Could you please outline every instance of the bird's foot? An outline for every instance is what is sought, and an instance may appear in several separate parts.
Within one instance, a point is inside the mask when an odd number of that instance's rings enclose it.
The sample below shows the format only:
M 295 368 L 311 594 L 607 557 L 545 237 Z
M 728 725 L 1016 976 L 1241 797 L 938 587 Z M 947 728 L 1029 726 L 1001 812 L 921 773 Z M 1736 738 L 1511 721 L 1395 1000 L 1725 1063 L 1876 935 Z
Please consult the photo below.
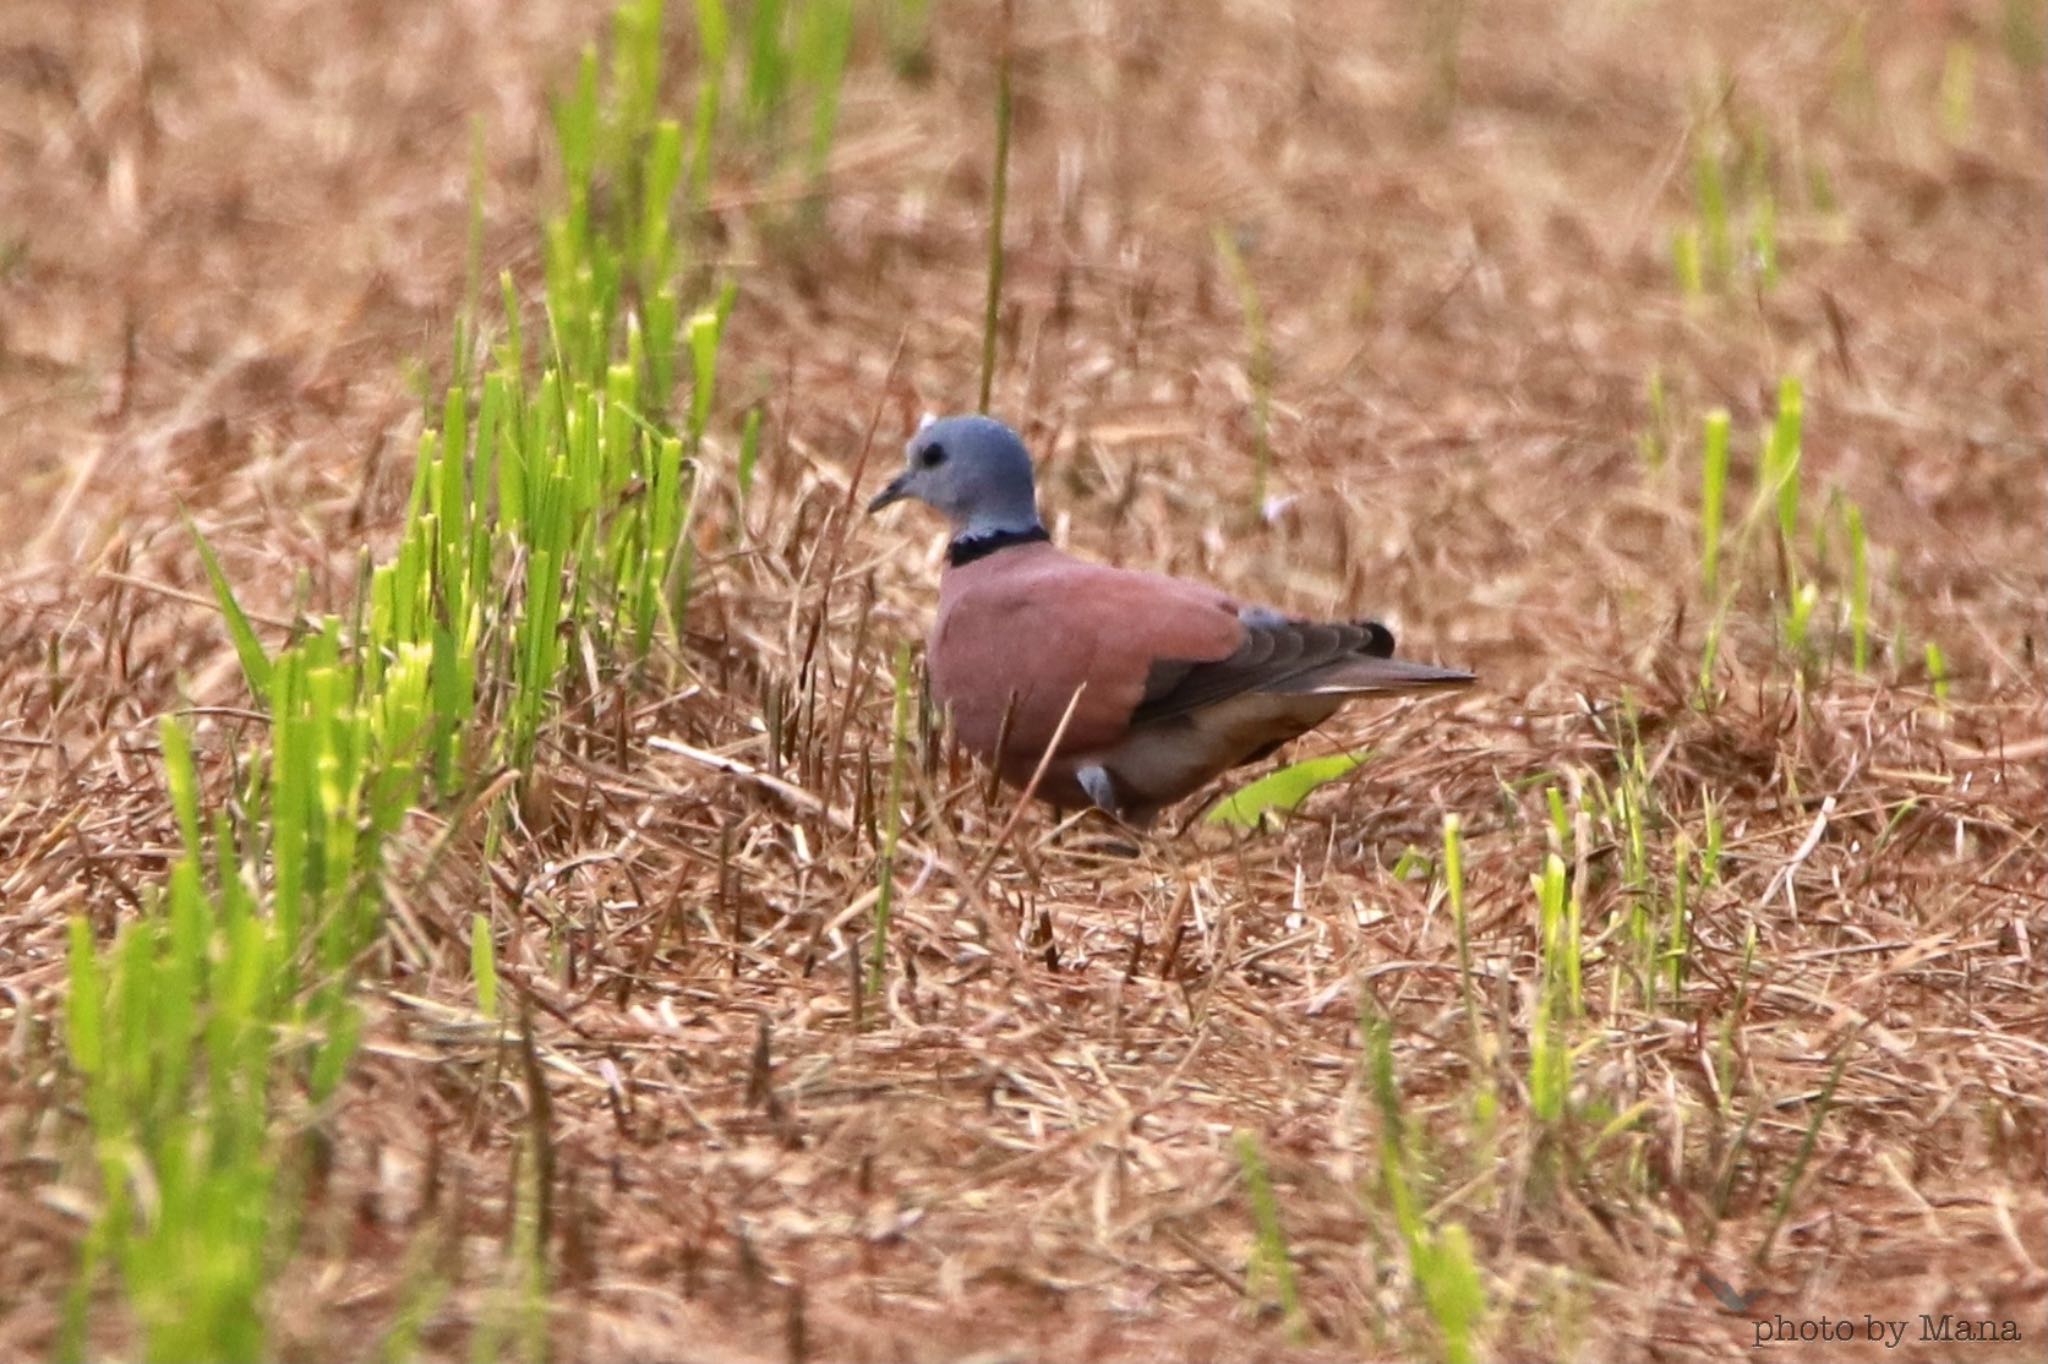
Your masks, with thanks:
M 1122 861 L 1136 861 L 1144 856 L 1145 848 L 1139 843 L 1128 839 L 1107 835 L 1096 835 L 1080 838 L 1071 844 L 1069 849 L 1074 855 Z

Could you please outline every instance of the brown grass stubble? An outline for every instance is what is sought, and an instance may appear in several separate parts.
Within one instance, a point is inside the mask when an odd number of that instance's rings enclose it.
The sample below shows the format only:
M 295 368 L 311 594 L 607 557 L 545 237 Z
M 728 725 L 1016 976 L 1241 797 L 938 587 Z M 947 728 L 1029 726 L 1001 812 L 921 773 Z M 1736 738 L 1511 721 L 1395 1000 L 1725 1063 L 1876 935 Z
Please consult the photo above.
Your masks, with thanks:
M 1444 1214 L 1471 1224 L 1508 1356 L 1734 1354 L 1754 1341 L 1707 1275 L 1792 1318 L 1953 1311 L 2038 1319 L 2043 1295 L 2041 478 L 2038 295 L 2041 79 L 1982 62 L 1976 142 L 1940 147 L 1926 85 L 1947 34 L 1910 15 L 1874 19 L 1866 35 L 1883 116 L 1859 123 L 1827 100 L 1840 14 L 1755 41 L 1776 11 L 1722 8 L 1689 31 L 1502 5 L 1467 32 L 1459 111 L 1439 138 L 1413 116 L 1419 68 L 1398 12 L 1046 15 L 1023 31 L 1001 411 L 1025 415 L 1064 539 L 1104 558 L 1206 576 L 1263 599 L 1391 611 L 1420 648 L 1481 670 L 1489 686 L 1462 703 L 1363 711 L 1317 742 L 1381 755 L 1281 835 L 1231 842 L 1205 832 L 1119 860 L 1032 817 L 982 878 L 967 878 L 1010 813 L 939 754 L 918 768 L 888 988 L 854 1017 L 846 970 L 872 900 L 868 822 L 887 753 L 887 654 L 929 614 L 936 539 L 917 522 L 841 528 L 848 465 L 897 336 L 910 337 L 885 424 L 966 401 L 977 349 L 983 17 L 948 16 L 930 89 L 856 77 L 828 241 L 790 250 L 721 214 L 747 283 L 730 368 L 769 403 L 771 437 L 746 538 L 714 546 L 673 690 L 573 695 L 525 834 L 483 869 L 476 848 L 394 888 L 395 949 L 308 1238 L 277 1300 L 287 1348 L 330 1354 L 396 1310 L 409 1251 L 431 1246 L 455 1285 L 425 1336 L 430 1354 L 460 1354 L 497 1281 L 511 1142 L 528 1129 L 517 1066 L 473 1016 L 459 929 L 488 894 L 514 929 L 499 959 L 534 1014 L 557 1154 L 557 1329 L 572 1354 L 727 1357 L 942 1357 L 988 1343 L 1050 1357 L 1396 1357 L 1417 1329 L 1375 1187 L 1377 1130 L 1357 1101 L 1356 992 L 1391 1015 L 1409 1112 L 1445 1171 Z M 8 539 L 0 630 L 0 947 L 9 1035 L 0 1346 L 45 1349 L 82 1222 L 55 1013 L 64 916 L 132 914 L 171 841 L 150 725 L 165 708 L 196 703 L 217 795 L 253 726 L 174 513 L 189 504 L 267 615 L 345 601 L 355 550 L 395 514 L 412 430 L 408 360 L 437 365 L 460 286 L 467 113 L 491 124 L 490 257 L 529 277 L 543 92 L 596 11 L 527 6 L 522 24 L 272 5 L 238 22 L 175 4 L 146 11 L 139 68 L 115 12 L 34 20 L 0 98 L 35 172 L 0 181 L 27 252 L 7 282 Z M 1391 864 L 1462 812 L 1476 960 L 1489 1010 L 1519 1029 L 1534 968 L 1528 877 L 1546 846 L 1536 778 L 1612 775 L 1622 693 L 1635 695 L 1659 804 L 1693 827 L 1710 795 L 1728 821 L 1728 876 L 1696 906 L 1697 965 L 1679 1012 L 1612 1008 L 1595 965 L 1587 1093 L 1649 1104 L 1646 1186 L 1603 1159 L 1549 1181 L 1509 1073 L 1498 1163 L 1471 1164 L 1463 1025 L 1446 911 Z M 1735 410 L 1738 466 L 1782 369 L 1809 375 L 1809 465 L 1864 506 L 1879 567 L 1878 619 L 1949 651 L 1955 696 L 1937 712 L 1913 663 L 1789 692 L 1762 627 L 1736 630 L 1723 706 L 1688 705 L 1699 635 L 1688 483 L 1645 476 L 1631 451 L 1652 360 L 1689 419 L 1713 402 Z M 1787 212 L 1784 288 L 1698 313 L 1678 306 L 1659 250 L 1684 197 L 1685 91 L 1702 47 L 1729 62 L 1743 107 L 1833 174 L 1849 230 Z M 1250 462 L 1237 316 L 1205 246 L 1213 221 L 1246 225 L 1278 352 L 1276 480 L 1302 500 L 1270 527 L 1242 519 Z M 1319 1343 L 1290 1353 L 1243 1296 L 1251 1227 L 1227 1142 L 1237 1126 L 1261 1133 Z M 1856 1046 L 1768 1269 L 1748 1265 L 1838 1047 Z M 1716 1131 L 1712 1033 L 1736 997 L 1734 1119 Z M 1733 1120 L 1760 1109 L 1717 1236 L 1703 1234 Z M 1574 865 L 1594 932 L 1621 904 L 1603 845 Z M 795 697 L 790 752 L 769 755 L 758 724 L 768 683 Z M 786 787 L 717 773 L 654 738 L 743 763 Z M 1750 923 L 1760 971 L 1737 979 Z

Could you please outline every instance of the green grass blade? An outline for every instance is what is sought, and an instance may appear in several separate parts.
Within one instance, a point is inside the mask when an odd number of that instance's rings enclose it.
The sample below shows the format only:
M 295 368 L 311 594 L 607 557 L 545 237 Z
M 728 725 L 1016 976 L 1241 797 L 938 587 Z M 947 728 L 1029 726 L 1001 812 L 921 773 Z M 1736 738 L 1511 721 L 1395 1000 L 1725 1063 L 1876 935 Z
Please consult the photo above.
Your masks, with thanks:
M 1236 1133 L 1235 1144 L 1247 1196 L 1253 1215 L 1256 1247 L 1254 1266 L 1271 1280 L 1284 1326 L 1290 1338 L 1300 1344 L 1308 1339 L 1308 1321 L 1302 1309 L 1295 1267 L 1289 1250 L 1268 1168 L 1256 1137 L 1246 1130 Z
M 1728 471 L 1730 415 L 1725 409 L 1716 408 L 1708 412 L 1703 421 L 1702 455 L 1701 542 L 1700 552 L 1702 591 L 1709 604 L 1717 601 L 1720 589 L 1720 565 Z
M 487 915 L 479 912 L 472 915 L 471 934 L 471 968 L 479 1012 L 486 1018 L 495 1019 L 497 1015 L 497 993 L 498 981 L 490 921 Z
M 1370 758 L 1370 752 L 1332 754 L 1311 758 L 1286 766 L 1239 789 L 1218 803 L 1206 817 L 1206 822 L 1252 829 L 1259 827 L 1267 814 L 1291 814 L 1314 791 L 1351 773 Z
M 185 521 L 198 549 L 208 579 L 220 608 L 245 677 L 253 695 L 260 699 L 268 696 L 272 663 L 257 637 L 250 619 L 239 603 L 210 544 L 188 515 Z

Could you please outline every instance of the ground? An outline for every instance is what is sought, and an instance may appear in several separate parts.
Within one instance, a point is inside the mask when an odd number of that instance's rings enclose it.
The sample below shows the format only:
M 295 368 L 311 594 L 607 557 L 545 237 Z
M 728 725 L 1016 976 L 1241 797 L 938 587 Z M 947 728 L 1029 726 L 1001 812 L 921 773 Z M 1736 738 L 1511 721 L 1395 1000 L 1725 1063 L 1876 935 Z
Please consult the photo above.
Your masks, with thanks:
M 2038 1359 L 2048 1333 L 2045 670 L 2044 85 L 2037 9 L 2021 3 L 1164 4 L 1020 6 L 996 410 L 1034 446 L 1054 535 L 1086 555 L 1203 578 L 1303 613 L 1369 612 L 1395 623 L 1407 654 L 1479 673 L 1461 697 L 1356 708 L 1290 753 L 1371 752 L 1288 821 L 1237 833 L 1182 812 L 1151 840 L 1012 808 L 937 744 L 916 744 L 884 993 L 854 988 L 873 931 L 875 790 L 890 766 L 890 654 L 928 621 L 943 535 L 913 512 L 849 520 L 921 413 L 972 408 L 980 360 L 999 8 L 937 4 L 925 61 L 893 64 L 864 9 L 819 225 L 782 174 L 740 156 L 713 183 L 695 268 L 740 283 L 703 481 L 729 484 L 743 410 L 766 413 L 754 496 L 699 506 L 700 583 L 667 671 L 567 703 L 521 796 L 515 835 L 408 862 L 389 890 L 396 944 L 365 973 L 366 1042 L 336 1109 L 306 1119 L 325 1152 L 267 1308 L 275 1355 L 363 1358 L 415 1320 L 421 1357 L 470 1357 L 506 1325 L 515 1163 L 541 1125 L 554 1152 L 547 1339 L 565 1359 L 1401 1359 L 1454 1351 L 1426 1258 L 1466 1244 L 1483 1294 L 1479 1358 Z M 559 192 L 547 106 L 606 22 L 599 4 L 139 3 L 11 8 L 0 36 L 0 1023 L 0 1356 L 49 1354 L 99 1191 L 63 1042 L 66 920 L 84 914 L 103 936 L 150 902 L 174 839 L 156 718 L 187 714 L 217 800 L 261 731 L 183 518 L 201 526 L 271 639 L 303 611 L 347 611 L 362 554 L 389 551 L 428 397 L 448 384 L 479 190 L 481 262 L 539 296 L 539 224 Z M 1804 401 L 1796 528 L 1745 520 L 1786 376 Z M 499 967 L 533 1012 L 536 1075 L 477 1009 L 466 924 L 497 924 Z M 1731 414 L 1726 611 L 1701 580 L 1703 422 Z M 1559 1003 L 1532 881 L 1555 851 L 1580 912 L 1581 1005 Z M 1868 536 L 1868 663 L 1851 659 L 1850 508 Z M 1545 1116 L 1537 1071 L 1547 1009 L 1571 1050 L 1563 1114 Z M 116 1283 L 94 1287 L 93 1348 L 132 1349 Z M 2022 1344 L 1925 1339 L 1944 1316 L 2021 1330 Z M 672 104 L 687 108 L 690 15 L 671 7 Z M 1462 821 L 1464 949 L 1443 857 L 1445 815 Z M 1732 240 L 1720 259 L 1705 163 L 1719 168 Z M 1787 638 L 1796 586 L 1815 587 L 1805 644 Z M 1686 940 L 1655 942 L 1683 882 Z M 424 849 L 450 826 L 422 810 L 409 834 Z M 1875 1318 L 1907 1323 L 1897 1350 L 1867 1338 Z M 1279 1231 L 1260 1233 L 1263 1166 Z

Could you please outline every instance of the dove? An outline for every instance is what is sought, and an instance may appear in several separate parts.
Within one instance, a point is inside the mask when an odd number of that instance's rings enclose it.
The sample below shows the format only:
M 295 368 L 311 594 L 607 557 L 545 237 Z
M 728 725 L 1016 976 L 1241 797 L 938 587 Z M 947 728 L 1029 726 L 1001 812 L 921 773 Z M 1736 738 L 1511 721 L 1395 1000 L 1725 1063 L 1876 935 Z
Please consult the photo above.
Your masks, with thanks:
M 1046 760 L 1037 795 L 1060 808 L 1096 807 L 1138 829 L 1231 769 L 1260 761 L 1325 721 L 1351 698 L 1456 688 L 1475 681 L 1471 673 L 1395 659 L 1393 633 L 1375 621 L 1317 622 L 1244 602 L 1206 584 L 1079 559 L 1054 546 L 1040 518 L 1031 457 L 1018 435 L 999 420 L 977 415 L 929 420 L 906 444 L 906 467 L 867 504 L 870 515 L 901 500 L 921 501 L 947 519 L 951 530 L 926 657 L 932 695 L 948 711 L 960 746 L 995 765 L 1004 782 L 1023 788 Z

